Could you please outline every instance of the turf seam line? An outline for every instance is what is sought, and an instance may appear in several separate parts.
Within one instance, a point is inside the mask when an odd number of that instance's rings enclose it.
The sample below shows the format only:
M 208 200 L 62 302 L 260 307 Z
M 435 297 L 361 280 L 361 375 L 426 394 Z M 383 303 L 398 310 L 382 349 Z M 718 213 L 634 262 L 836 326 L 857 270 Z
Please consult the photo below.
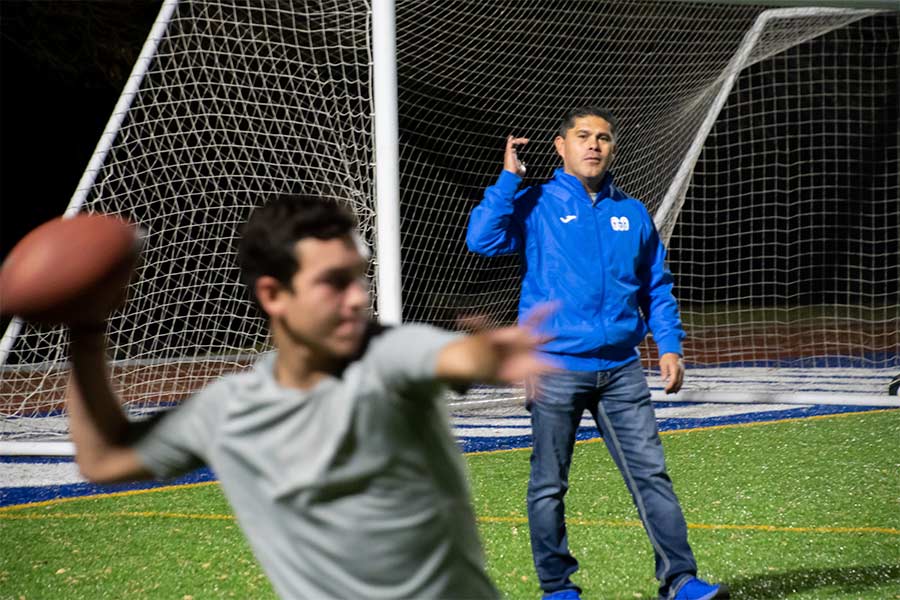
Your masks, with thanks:
M 900 529 L 880 527 L 833 527 L 829 526 L 799 527 L 765 525 L 707 524 L 687 523 L 688 529 L 723 530 L 739 530 L 796 533 L 877 533 L 891 535 L 900 535 Z M 640 521 L 619 521 L 578 519 L 566 518 L 567 525 L 588 526 L 634 527 L 644 527 Z M 478 522 L 495 523 L 527 524 L 527 517 L 477 517 Z
M 106 518 L 152 518 L 198 520 L 235 521 L 234 515 L 224 514 L 174 513 L 151 511 L 117 511 L 106 513 L 73 513 L 25 515 L 19 514 L 0 514 L 0 520 L 48 520 L 61 519 L 96 520 Z M 733 530 L 796 533 L 874 533 L 892 535 L 900 535 L 900 529 L 881 527 L 848 527 L 820 526 L 804 527 L 746 524 L 709 524 L 687 523 L 688 529 L 715 530 Z M 640 521 L 618 521 L 569 518 L 566 524 L 575 526 L 644 527 Z M 497 517 L 483 516 L 476 518 L 478 522 L 490 524 L 502 523 L 527 525 L 527 517 Z
M 0 514 L 0 520 L 49 520 L 58 519 L 63 520 L 67 519 L 94 520 L 105 518 L 154 518 L 200 520 L 220 520 L 235 521 L 234 515 L 220 514 L 178 513 L 171 513 L 151 511 L 117 511 L 104 513 L 77 513 L 43 514 L 32 515 L 28 514 Z

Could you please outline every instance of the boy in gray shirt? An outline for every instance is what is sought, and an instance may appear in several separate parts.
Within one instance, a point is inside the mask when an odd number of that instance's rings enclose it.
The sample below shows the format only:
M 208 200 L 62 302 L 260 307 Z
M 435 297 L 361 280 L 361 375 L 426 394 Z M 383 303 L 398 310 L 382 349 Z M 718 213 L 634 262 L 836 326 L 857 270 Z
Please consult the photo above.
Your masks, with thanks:
M 542 339 L 529 327 L 511 327 L 468 335 L 452 334 L 423 324 L 383 330 L 368 321 L 367 261 L 354 234 L 354 217 L 328 198 L 282 195 L 254 213 L 244 230 L 240 249 L 241 275 L 269 320 L 276 352 L 263 356 L 251 370 L 220 379 L 150 425 L 129 423 L 106 377 L 104 321 L 112 306 L 98 301 L 96 313 L 71 326 L 73 379 L 67 400 L 79 468 L 88 479 L 99 482 L 175 476 L 205 464 L 214 470 L 245 534 L 278 594 L 284 598 L 449 599 L 497 598 L 497 592 L 486 574 L 462 461 L 452 436 L 441 397 L 444 384 L 519 380 L 549 369 L 533 352 Z

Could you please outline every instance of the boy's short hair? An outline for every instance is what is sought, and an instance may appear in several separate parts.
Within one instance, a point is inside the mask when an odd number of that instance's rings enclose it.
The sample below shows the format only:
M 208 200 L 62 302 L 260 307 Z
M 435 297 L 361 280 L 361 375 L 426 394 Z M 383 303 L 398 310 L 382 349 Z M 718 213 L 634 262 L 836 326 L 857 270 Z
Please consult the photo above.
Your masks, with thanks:
M 557 133 L 561 137 L 565 137 L 567 131 L 573 127 L 576 119 L 588 116 L 594 116 L 599 117 L 605 120 L 609 123 L 611 132 L 614 136 L 618 127 L 616 118 L 610 110 L 605 108 L 593 105 L 587 105 L 573 108 L 566 111 L 561 120 Z
M 292 278 L 300 267 L 296 254 L 296 242 L 309 237 L 325 240 L 343 236 L 355 232 L 357 224 L 355 217 L 349 210 L 331 198 L 302 194 L 283 194 L 277 196 L 263 206 L 256 208 L 243 228 L 238 253 L 241 280 L 249 289 L 253 298 L 255 283 L 262 276 L 272 276 L 285 286 L 290 287 Z

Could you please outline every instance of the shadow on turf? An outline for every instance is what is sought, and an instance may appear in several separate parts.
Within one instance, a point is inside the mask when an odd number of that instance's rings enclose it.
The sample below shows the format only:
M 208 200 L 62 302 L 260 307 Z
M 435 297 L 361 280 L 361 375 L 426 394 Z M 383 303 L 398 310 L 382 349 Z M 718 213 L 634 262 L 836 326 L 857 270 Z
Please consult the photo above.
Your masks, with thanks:
M 769 573 L 728 581 L 733 597 L 758 600 L 781 599 L 797 593 L 814 591 L 820 588 L 829 588 L 830 593 L 837 591 L 849 594 L 864 593 L 867 589 L 880 587 L 887 583 L 900 583 L 900 564 L 885 564 L 876 566 L 846 567 L 827 569 L 799 570 Z

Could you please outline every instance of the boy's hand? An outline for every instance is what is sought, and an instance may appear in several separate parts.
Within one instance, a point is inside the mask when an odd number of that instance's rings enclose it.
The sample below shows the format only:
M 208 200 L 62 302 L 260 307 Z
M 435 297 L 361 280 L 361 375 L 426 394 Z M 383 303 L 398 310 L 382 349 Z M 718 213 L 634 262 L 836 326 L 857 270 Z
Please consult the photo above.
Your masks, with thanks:
M 540 326 L 557 307 L 553 302 L 536 306 L 520 325 L 486 330 L 487 320 L 478 316 L 467 317 L 460 322 L 473 333 L 447 345 L 439 355 L 436 378 L 451 382 L 518 383 L 530 377 L 555 370 L 557 366 L 549 362 L 537 353 L 538 347 L 553 338 L 539 331 Z

